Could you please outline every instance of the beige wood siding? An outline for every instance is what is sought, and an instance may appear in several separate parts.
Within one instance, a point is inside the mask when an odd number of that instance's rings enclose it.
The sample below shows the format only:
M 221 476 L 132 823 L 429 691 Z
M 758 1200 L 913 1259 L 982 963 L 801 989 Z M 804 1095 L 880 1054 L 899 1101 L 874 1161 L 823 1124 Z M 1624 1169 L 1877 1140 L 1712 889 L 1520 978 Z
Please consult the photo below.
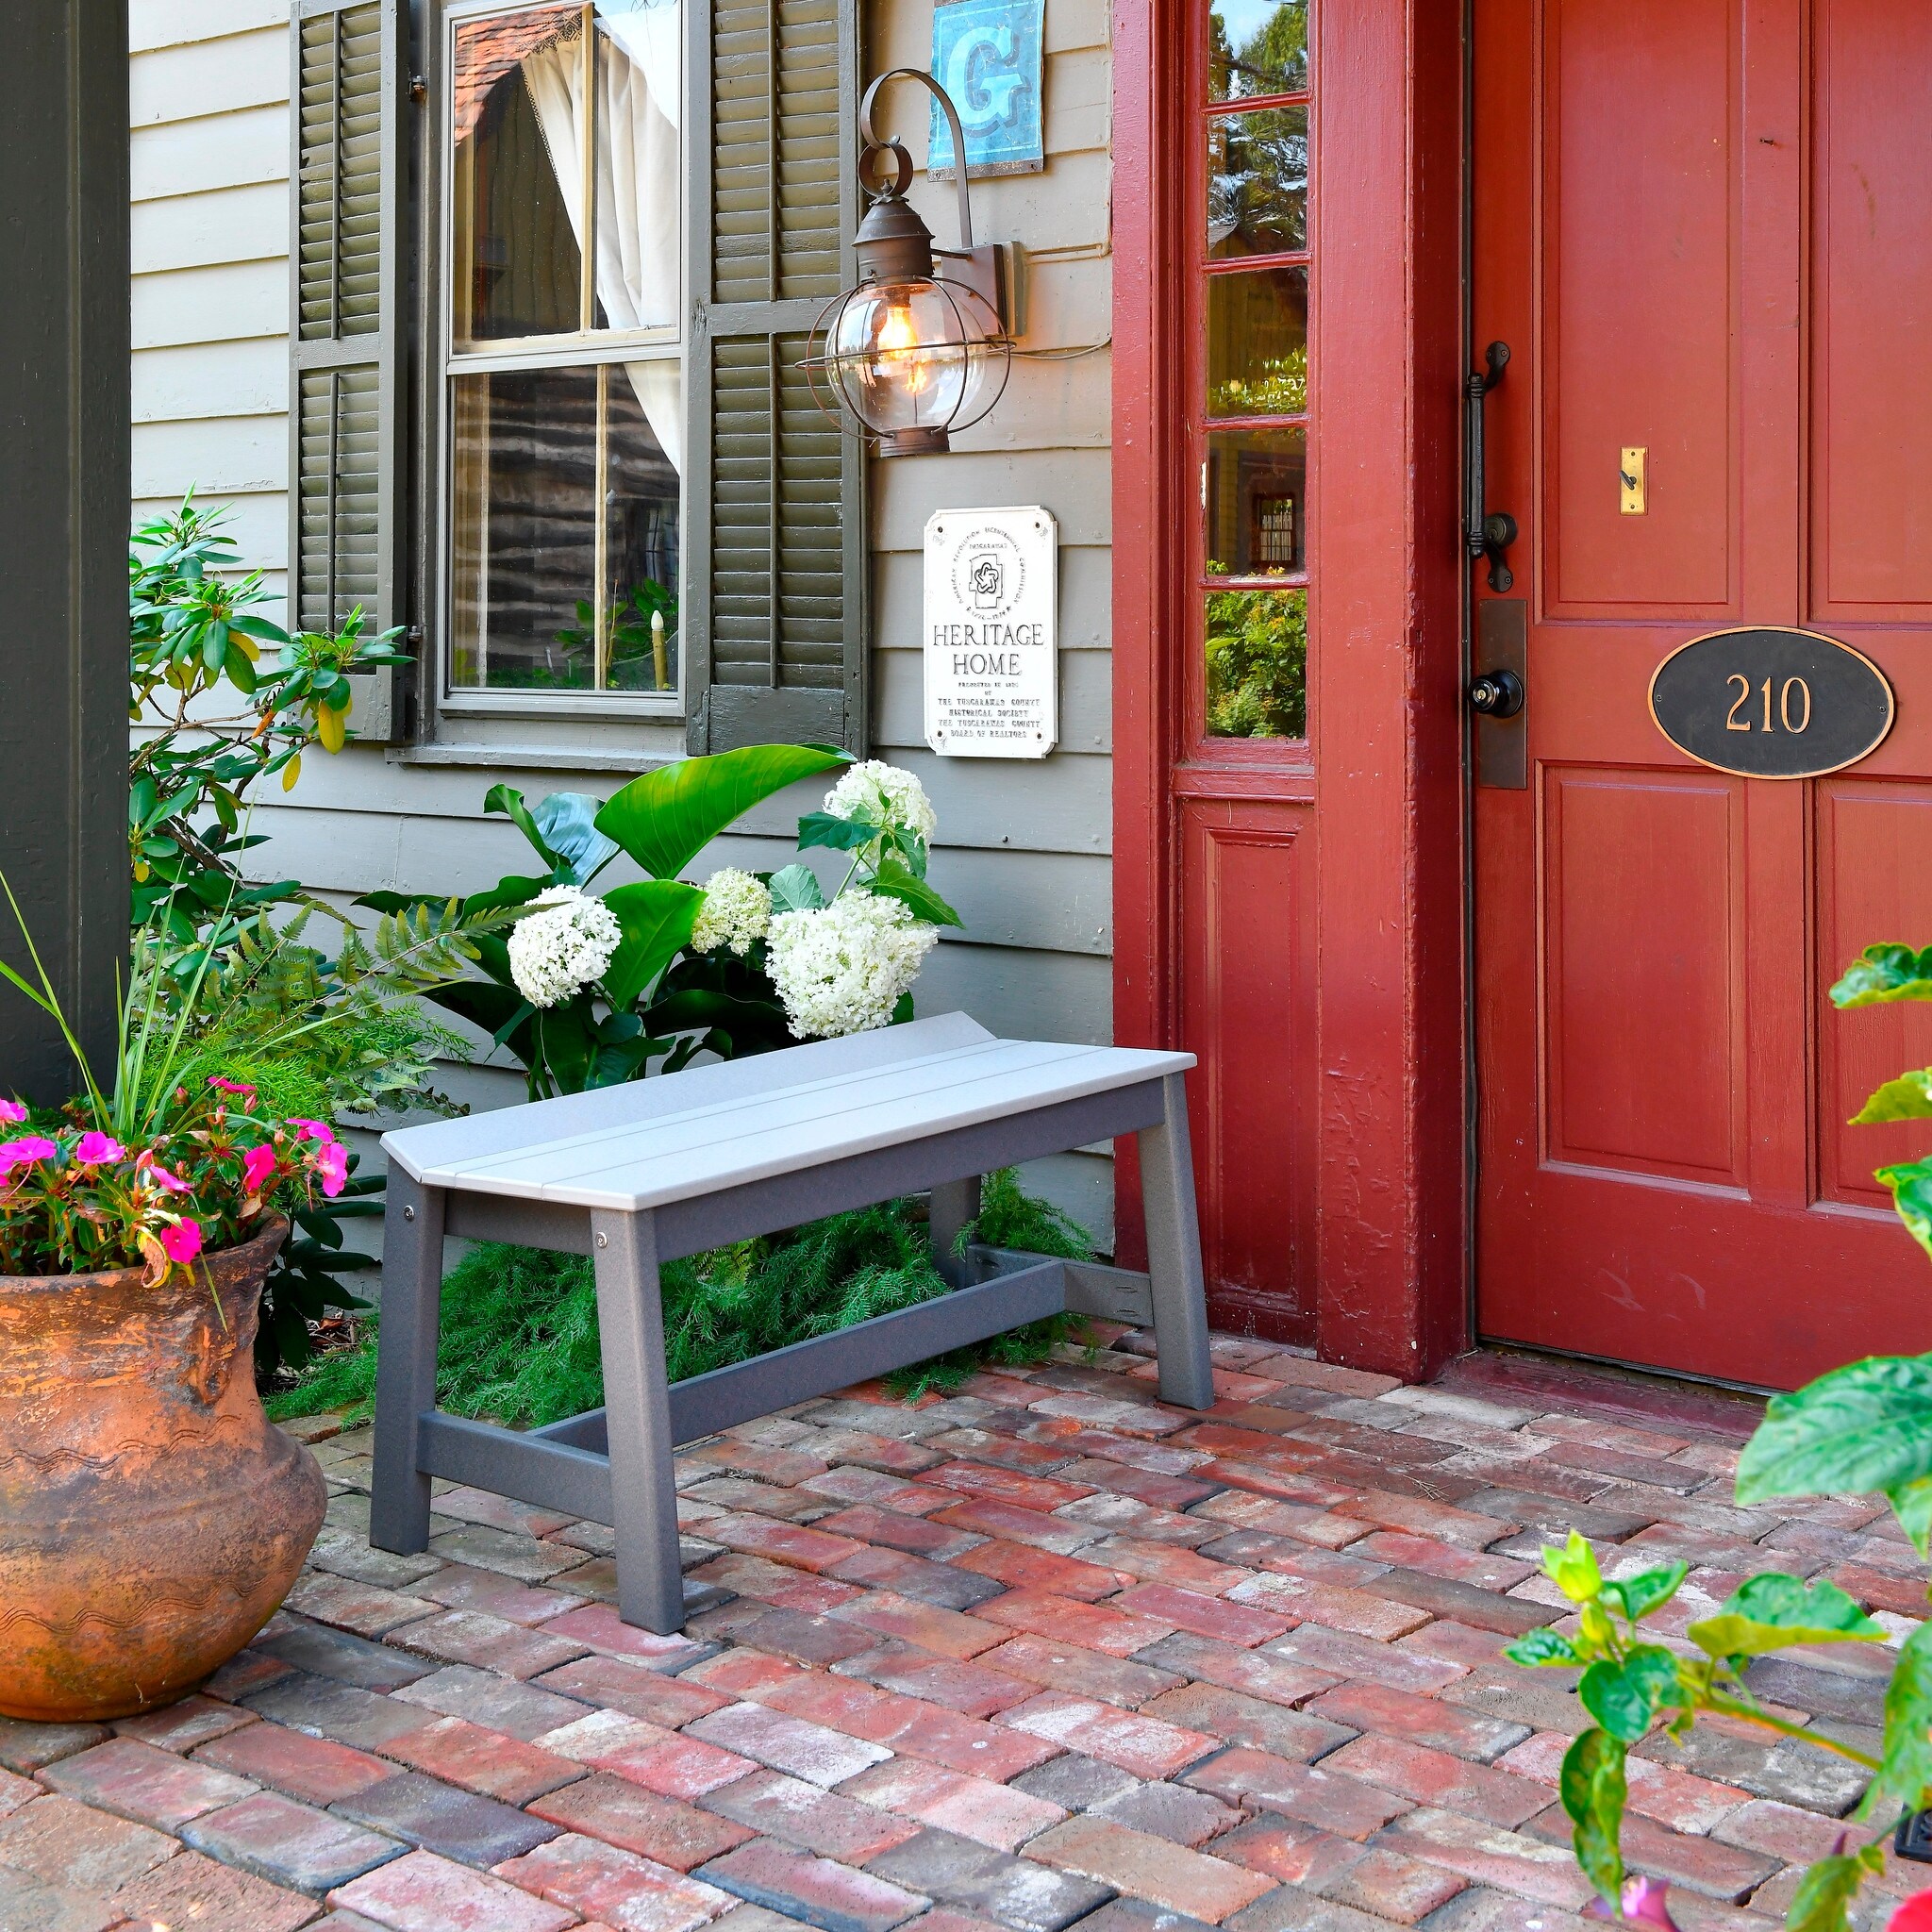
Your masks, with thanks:
M 917 992 L 924 1012 L 961 1006 L 998 1031 L 1088 1041 L 1110 1037 L 1108 363 L 1105 350 L 1069 361 L 1021 361 L 999 409 L 946 456 L 874 464 L 872 665 L 875 753 L 920 773 L 941 815 L 933 877 L 969 922 L 931 958 Z M 242 553 L 283 582 L 287 541 L 287 0 L 131 0 L 135 516 L 172 504 L 191 483 L 204 501 L 230 503 Z M 682 727 L 448 717 L 436 746 L 308 758 L 297 791 L 257 811 L 275 870 L 336 898 L 381 887 L 471 891 L 524 861 L 524 846 L 504 820 L 480 818 L 482 794 L 499 777 L 535 795 L 559 788 L 607 793 L 647 760 L 677 754 Z M 941 760 L 921 736 L 921 553 L 923 525 L 937 508 L 1043 503 L 1061 523 L 1061 749 L 1042 763 Z M 1104 0 L 1048 0 L 1047 174 L 973 184 L 982 237 L 1021 242 L 1028 250 L 1026 348 L 1102 342 L 1109 324 L 1107 5 Z M 930 12 L 924 0 L 879 0 L 868 19 L 867 72 L 927 60 Z M 1098 1153 L 1045 1163 L 1033 1179 L 1111 1240 L 1111 1164 Z M 786 861 L 791 822 L 814 797 L 768 805 L 717 852 L 717 861 L 770 867 Z M 952 188 L 919 180 L 912 194 L 944 245 L 952 245 Z M 479 1105 L 517 1098 L 521 1083 L 484 1069 L 450 1083 Z M 908 90 L 887 106 L 917 160 L 924 151 L 924 112 Z

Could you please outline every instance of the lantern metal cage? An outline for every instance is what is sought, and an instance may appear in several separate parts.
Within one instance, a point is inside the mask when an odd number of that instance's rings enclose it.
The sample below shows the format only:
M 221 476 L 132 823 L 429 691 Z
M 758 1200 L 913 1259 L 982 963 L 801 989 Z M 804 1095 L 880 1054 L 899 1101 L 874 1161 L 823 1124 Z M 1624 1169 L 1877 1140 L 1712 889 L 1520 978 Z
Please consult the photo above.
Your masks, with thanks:
M 950 433 L 982 420 L 1000 400 L 1011 371 L 1004 252 L 996 244 L 974 247 L 962 132 L 957 110 L 943 87 L 924 70 L 900 67 L 877 77 L 868 89 L 860 107 L 858 179 L 869 204 L 855 239 L 858 280 L 826 306 L 816 323 L 804 364 L 820 408 L 834 416 L 842 405 L 886 457 L 946 451 Z M 953 138 L 961 248 L 939 250 L 925 223 L 904 198 L 914 175 L 909 155 L 897 140 L 879 141 L 872 125 L 873 104 L 885 83 L 899 77 L 916 78 L 931 90 L 945 116 Z M 874 170 L 889 161 L 891 170 L 874 186 Z

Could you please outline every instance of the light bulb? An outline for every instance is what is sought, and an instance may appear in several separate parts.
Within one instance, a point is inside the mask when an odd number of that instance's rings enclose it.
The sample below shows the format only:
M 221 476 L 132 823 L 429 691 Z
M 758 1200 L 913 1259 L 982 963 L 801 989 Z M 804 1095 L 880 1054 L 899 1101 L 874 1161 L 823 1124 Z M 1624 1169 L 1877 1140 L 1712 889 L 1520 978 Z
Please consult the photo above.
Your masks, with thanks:
M 920 342 L 909 306 L 902 301 L 889 304 L 877 339 L 878 349 L 884 354 L 904 358 L 899 366 L 884 373 L 890 380 L 895 378 L 910 395 L 920 395 L 928 387 L 930 373 L 924 357 L 904 352 L 919 350 Z

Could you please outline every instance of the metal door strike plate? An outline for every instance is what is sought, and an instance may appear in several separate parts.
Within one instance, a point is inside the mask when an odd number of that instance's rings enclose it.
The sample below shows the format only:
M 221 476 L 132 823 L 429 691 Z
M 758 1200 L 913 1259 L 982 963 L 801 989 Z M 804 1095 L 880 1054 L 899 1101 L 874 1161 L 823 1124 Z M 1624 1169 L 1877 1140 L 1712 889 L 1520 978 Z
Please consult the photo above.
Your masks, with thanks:
M 1620 510 L 1623 515 L 1642 515 L 1646 513 L 1646 471 L 1647 446 L 1625 446 L 1620 452 Z

